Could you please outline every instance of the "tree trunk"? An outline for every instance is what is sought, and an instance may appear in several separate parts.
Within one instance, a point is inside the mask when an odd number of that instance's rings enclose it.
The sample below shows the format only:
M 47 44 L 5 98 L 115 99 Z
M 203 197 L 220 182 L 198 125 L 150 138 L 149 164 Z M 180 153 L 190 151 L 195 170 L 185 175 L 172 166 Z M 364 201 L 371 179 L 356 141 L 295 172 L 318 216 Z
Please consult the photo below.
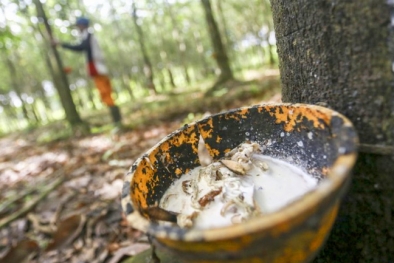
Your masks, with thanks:
M 275 61 L 273 51 L 271 50 L 275 47 L 269 42 L 270 33 L 273 31 L 273 27 L 272 23 L 273 23 L 271 16 L 268 16 L 267 13 L 268 13 L 267 10 L 271 9 L 267 0 L 261 0 L 261 4 L 263 13 L 265 17 L 265 19 L 264 20 L 268 28 L 268 33 L 264 40 L 266 41 L 268 45 L 267 47 L 269 55 L 269 63 L 271 66 L 275 65 Z
M 45 120 L 48 122 L 53 120 L 51 104 L 46 96 L 45 91 L 42 86 L 43 85 L 39 84 L 39 88 L 37 90 L 38 97 L 41 101 L 44 106 L 45 110 Z M 40 113 L 40 117 L 41 119 L 43 118 Z M 37 99 L 34 101 L 37 102 Z
M 348 1 L 300 0 L 295 1 L 271 0 L 281 73 L 283 100 L 287 102 L 316 103 L 323 103 L 347 116 L 353 123 L 358 131 L 360 139 L 360 154 L 354 172 L 353 184 L 345 198 L 337 220 L 327 244 L 315 262 L 394 262 L 394 200 L 392 196 L 394 191 L 394 147 L 394 95 L 393 74 L 391 68 L 394 51 L 389 48 L 388 41 L 394 37 L 390 30 L 390 16 L 388 2 L 371 0 Z
M 168 59 L 168 55 L 166 51 L 161 49 L 160 53 L 160 57 L 164 65 L 164 67 L 160 71 L 167 70 L 168 72 L 170 83 L 172 88 L 176 88 L 176 85 L 173 78 L 171 70 L 172 66 L 172 62 Z M 165 46 L 165 42 L 163 38 L 163 34 L 160 26 L 155 26 L 164 23 L 164 20 L 160 21 L 157 21 L 157 16 L 154 16 L 153 20 L 154 22 L 155 28 L 155 32 L 157 36 L 157 40 L 158 44 L 161 48 Z M 164 72 L 161 72 L 162 76 L 164 76 Z M 165 35 L 168 32 L 164 32 Z
M 390 16 L 387 5 L 384 1 L 367 0 L 344 3 L 331 4 L 326 1 L 298 1 L 289 3 L 278 0 L 273 0 L 273 9 L 275 17 L 278 52 L 280 53 L 281 75 L 283 86 L 283 101 L 300 101 L 310 103 L 325 102 L 351 119 L 358 130 L 362 144 L 378 144 L 393 145 L 394 133 L 393 119 L 390 115 L 393 108 L 393 75 L 391 69 L 391 61 L 387 43 L 389 31 Z
M 217 83 L 221 83 L 225 81 L 230 80 L 234 78 L 232 71 L 230 67 L 229 60 L 224 46 L 222 40 L 217 24 L 213 15 L 210 0 L 201 0 L 205 15 L 209 33 L 214 52 L 214 57 L 221 72 L 220 73 L 219 79 Z
M 130 67 L 129 65 L 125 66 L 125 62 L 120 68 L 118 66 L 118 71 L 120 72 L 120 76 L 122 90 L 126 90 L 130 96 L 130 99 L 133 99 L 133 95 L 131 90 L 130 87 L 130 83 L 131 75 L 128 69 Z M 120 41 L 124 41 L 124 34 L 122 33 L 122 29 L 119 23 L 118 14 L 116 9 L 113 3 L 113 1 L 109 1 L 112 24 L 114 25 L 115 35 L 116 39 Z M 128 51 L 123 48 L 118 48 L 114 55 L 116 55 L 119 61 L 123 61 L 124 63 L 124 58 L 128 56 L 127 55 Z M 111 44 L 112 46 L 112 42 L 111 40 Z
M 68 79 L 63 71 L 63 67 L 61 59 L 59 54 L 57 50 L 54 46 L 51 46 L 51 50 L 53 62 L 51 61 L 53 67 L 55 72 L 55 85 L 57 90 L 59 94 L 60 99 L 65 112 L 66 118 L 71 127 L 75 128 L 78 126 L 85 126 L 81 119 L 76 109 L 69 87 Z M 49 38 L 52 38 L 52 31 L 47 19 L 42 3 L 38 0 L 33 0 L 37 10 L 37 16 L 41 18 L 45 26 Z M 88 127 L 85 127 L 83 133 L 85 133 Z
M 88 99 L 90 103 L 92 109 L 97 110 L 98 108 L 97 104 L 96 103 L 94 92 L 94 88 L 91 83 L 87 83 L 87 86 L 85 87 Z
M 178 49 L 179 53 L 177 51 L 179 61 L 180 61 L 182 67 L 184 72 L 184 78 L 189 85 L 191 82 L 186 61 L 184 60 L 187 58 L 186 53 L 186 44 L 182 36 L 182 33 L 179 32 L 182 30 L 180 30 L 173 13 L 171 6 L 172 5 L 168 3 L 168 0 L 165 0 L 165 5 L 171 21 L 171 25 L 173 29 L 173 37 Z
M 176 88 L 176 86 L 172 71 L 170 67 L 167 67 L 167 70 L 166 68 L 170 82 L 172 88 Z
M 4 61 L 8 69 L 10 76 L 11 86 L 12 88 L 15 92 L 21 102 L 22 112 L 25 119 L 30 124 L 30 120 L 28 112 L 26 108 L 25 102 L 23 98 L 22 97 L 22 93 L 20 81 L 17 72 L 15 65 L 13 61 L 10 56 L 6 47 L 1 48 L 1 49 L 4 56 Z M 7 21 L 5 21 L 5 32 L 10 32 L 10 30 Z M 0 10 L 3 15 L 5 15 L 5 12 L 3 7 L 0 3 Z M 14 53 L 17 52 L 15 48 Z
M 26 103 L 22 96 L 22 92 L 21 87 L 15 66 L 13 62 L 10 57 L 6 54 L 5 55 L 5 61 L 8 68 L 8 70 L 10 74 L 11 84 L 17 96 L 21 102 L 22 112 L 24 117 L 26 121 L 30 124 L 30 119 L 27 108 L 26 107 Z M 3 50 L 6 51 L 6 49 Z
M 210 70 L 208 69 L 210 68 L 205 56 L 205 52 L 203 43 L 201 39 L 200 33 L 197 31 L 196 30 L 193 34 L 194 40 L 196 44 L 196 51 L 198 52 L 202 67 L 203 67 L 202 72 L 202 77 L 205 78 L 209 75 Z
M 2 122 L 8 124 L 3 127 L 1 127 L 1 130 L 4 132 L 9 133 L 10 131 L 17 130 L 21 128 L 18 121 L 15 121 L 19 118 L 17 118 L 17 114 L 15 111 L 15 107 L 13 107 L 13 106 L 9 97 L 8 99 L 10 103 L 5 104 L 1 104 L 4 110 L 5 116 L 6 117 L 4 122 Z
M 219 17 L 223 35 L 223 44 L 227 51 L 228 50 L 232 50 L 231 46 L 232 44 L 230 40 L 229 32 L 223 9 L 222 4 L 223 0 L 219 0 L 215 3 L 217 4 L 218 15 Z
M 30 104 L 30 111 L 31 111 L 35 121 L 35 123 L 40 124 L 41 122 L 41 117 L 40 119 L 41 115 L 40 118 L 38 113 L 37 114 L 36 104 L 37 100 L 35 98 L 32 104 Z
M 148 82 L 147 84 L 149 89 L 155 94 L 157 93 L 154 82 L 154 78 L 152 65 L 150 59 L 146 50 L 144 39 L 144 35 L 140 25 L 138 23 L 137 11 L 135 3 L 135 1 L 133 1 L 132 6 L 132 17 L 135 25 L 139 43 L 140 45 L 141 52 L 143 56 L 144 64 L 144 73 Z

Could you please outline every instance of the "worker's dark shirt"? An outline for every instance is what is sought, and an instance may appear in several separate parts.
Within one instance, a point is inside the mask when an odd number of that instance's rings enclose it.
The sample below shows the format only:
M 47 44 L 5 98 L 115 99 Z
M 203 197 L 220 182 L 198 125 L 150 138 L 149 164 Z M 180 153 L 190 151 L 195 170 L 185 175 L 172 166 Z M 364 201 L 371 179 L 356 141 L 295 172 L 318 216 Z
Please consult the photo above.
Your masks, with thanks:
M 62 43 L 61 46 L 64 48 L 69 49 L 73 51 L 80 52 L 85 52 L 86 54 L 88 69 L 89 76 L 104 75 L 108 74 L 107 69 L 104 63 L 102 53 L 98 45 L 98 43 L 92 34 L 86 30 L 86 31 L 82 32 L 81 39 L 81 43 L 74 45 L 66 43 Z

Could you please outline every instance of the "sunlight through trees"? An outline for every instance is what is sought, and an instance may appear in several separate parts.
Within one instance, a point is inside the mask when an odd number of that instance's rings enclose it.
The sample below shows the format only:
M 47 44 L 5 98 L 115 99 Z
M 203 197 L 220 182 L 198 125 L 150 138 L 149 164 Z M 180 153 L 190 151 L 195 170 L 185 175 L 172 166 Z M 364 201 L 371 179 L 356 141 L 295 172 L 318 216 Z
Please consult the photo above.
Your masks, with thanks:
M 85 115 L 103 107 L 96 91 L 86 75 L 84 57 L 59 49 L 53 49 L 50 43 L 51 36 L 64 42 L 78 42 L 78 32 L 74 26 L 77 17 L 85 16 L 92 20 L 91 26 L 103 49 L 115 91 L 118 95 L 117 100 L 120 104 L 141 99 L 151 95 L 172 92 L 175 88 L 184 89 L 208 80 L 212 85 L 219 80 L 241 76 L 243 70 L 268 66 L 277 62 L 271 13 L 268 0 L 254 0 L 242 5 L 239 1 L 203 0 L 166 0 L 156 1 L 148 0 L 138 1 L 116 0 L 112 1 L 96 0 L 43 1 L 29 0 L 0 0 L 0 76 L 2 80 L 0 87 L 0 134 L 65 118 L 71 124 L 80 123 Z M 216 24 L 216 30 L 212 31 L 210 16 Z M 47 26 L 43 17 L 44 11 L 47 17 Z M 42 6 L 38 14 L 36 7 Z

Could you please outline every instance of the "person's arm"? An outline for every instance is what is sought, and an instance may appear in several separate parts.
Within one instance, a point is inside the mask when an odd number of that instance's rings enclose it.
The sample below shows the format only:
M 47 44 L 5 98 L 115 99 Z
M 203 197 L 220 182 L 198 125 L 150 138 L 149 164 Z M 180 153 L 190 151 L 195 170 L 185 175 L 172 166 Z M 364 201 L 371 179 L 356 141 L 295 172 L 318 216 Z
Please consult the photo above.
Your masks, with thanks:
M 60 45 L 64 48 L 79 52 L 81 52 L 87 50 L 89 47 L 89 38 L 86 38 L 80 43 L 76 45 L 69 44 L 67 43 L 61 43 Z

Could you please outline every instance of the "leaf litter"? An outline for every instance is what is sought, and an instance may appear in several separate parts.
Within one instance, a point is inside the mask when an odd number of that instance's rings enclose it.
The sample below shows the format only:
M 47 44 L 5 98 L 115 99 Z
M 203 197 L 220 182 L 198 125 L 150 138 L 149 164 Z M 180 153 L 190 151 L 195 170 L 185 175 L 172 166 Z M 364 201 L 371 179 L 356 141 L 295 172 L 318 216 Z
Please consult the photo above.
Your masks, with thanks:
M 14 134 L 0 139 L 0 211 L 0 222 L 5 223 L 0 229 L 0 263 L 52 263 L 69 262 L 117 263 L 150 247 L 146 235 L 130 227 L 121 209 L 120 199 L 123 177 L 135 160 L 165 136 L 182 126 L 179 116 L 173 120 L 156 123 L 152 126 L 121 133 L 112 137 L 108 134 L 94 135 L 82 138 L 75 138 L 52 142 L 44 145 L 36 143 L 38 134 Z M 240 103 L 259 103 L 259 101 L 235 100 L 227 108 L 241 107 Z M 272 97 L 272 101 L 281 100 L 276 98 L 277 94 Z
M 124 175 L 138 157 L 165 136 L 181 126 L 179 120 L 144 130 L 135 130 L 122 133 L 113 140 L 110 135 L 104 134 L 55 142 L 44 145 L 37 145 L 34 137 L 25 135 L 20 137 L 12 136 L 0 139 L 0 144 L 4 150 L 0 154 L 0 225 L 4 224 L 0 228 L 0 263 L 14 263 L 29 262 L 33 263 L 82 262 L 105 262 L 116 263 L 145 250 L 151 247 L 143 234 L 129 226 L 121 210 L 120 198 Z

